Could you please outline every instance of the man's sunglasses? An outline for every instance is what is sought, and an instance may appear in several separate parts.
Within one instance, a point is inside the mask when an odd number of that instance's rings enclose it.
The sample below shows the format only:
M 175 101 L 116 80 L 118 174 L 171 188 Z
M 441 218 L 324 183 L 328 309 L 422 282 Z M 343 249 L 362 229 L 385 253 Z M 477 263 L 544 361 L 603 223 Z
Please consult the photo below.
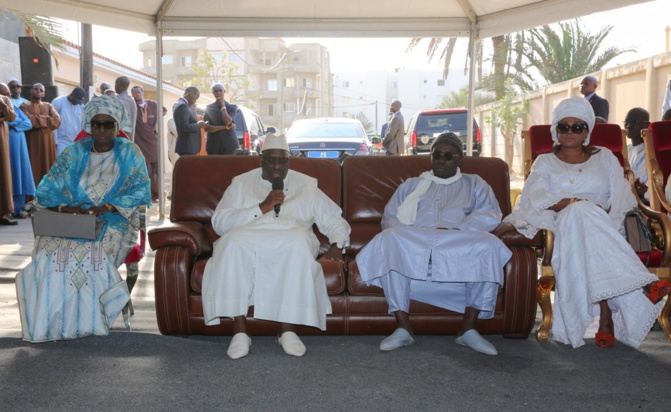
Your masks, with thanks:
M 567 123 L 558 123 L 556 127 L 556 131 L 561 134 L 566 134 L 570 131 L 574 134 L 580 134 L 589 129 L 586 123 L 574 123 L 570 125 Z
M 287 157 L 262 157 L 262 161 L 266 164 L 271 165 L 273 164 L 286 165 L 288 164 L 290 159 Z
M 106 122 L 91 121 L 91 127 L 97 129 L 112 129 L 116 127 L 117 122 L 115 121 L 104 121 Z
M 19 84 L 15 84 L 8 87 L 11 89 L 20 89 L 22 86 Z
M 442 153 L 438 151 L 434 151 L 433 153 L 432 151 L 432 158 L 437 161 L 438 161 L 442 158 L 443 158 L 448 162 L 452 160 L 455 158 L 461 157 L 460 155 L 456 155 L 452 153 L 448 152 Z

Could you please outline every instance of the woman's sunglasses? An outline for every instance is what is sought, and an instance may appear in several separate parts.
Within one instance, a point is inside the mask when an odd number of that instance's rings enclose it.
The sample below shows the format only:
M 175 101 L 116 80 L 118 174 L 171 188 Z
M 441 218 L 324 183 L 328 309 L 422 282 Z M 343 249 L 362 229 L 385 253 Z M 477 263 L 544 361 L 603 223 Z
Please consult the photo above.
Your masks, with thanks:
M 442 158 L 443 158 L 448 162 L 452 160 L 454 158 L 461 157 L 458 155 L 456 155 L 449 152 L 442 153 L 438 151 L 434 151 L 433 153 L 432 151 L 432 158 L 437 161 L 438 161 Z
M 580 134 L 587 130 L 588 130 L 588 126 L 584 123 L 574 123 L 570 125 L 567 123 L 558 123 L 556 126 L 556 131 L 561 134 L 566 134 L 570 131 L 574 134 Z
M 101 128 L 108 129 L 112 129 L 116 127 L 116 122 L 114 121 L 104 121 L 106 122 L 91 121 L 91 127 L 97 129 L 103 129 Z

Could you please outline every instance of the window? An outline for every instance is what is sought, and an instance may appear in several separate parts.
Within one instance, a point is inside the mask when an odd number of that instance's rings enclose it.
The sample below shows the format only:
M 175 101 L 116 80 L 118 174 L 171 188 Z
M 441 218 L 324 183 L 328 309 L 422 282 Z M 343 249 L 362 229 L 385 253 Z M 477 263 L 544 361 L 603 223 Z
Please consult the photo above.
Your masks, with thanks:
M 217 65 L 219 65 L 222 63 L 224 56 L 223 58 L 223 53 L 219 52 L 214 52 L 216 53 L 211 53 L 211 55 L 214 59 L 215 60 Z
M 438 79 L 437 82 L 437 86 L 441 87 L 445 86 L 445 80 L 443 79 Z
M 173 56 L 168 54 L 162 56 L 162 64 L 167 65 L 173 64 Z
M 182 56 L 181 61 L 181 63 L 182 67 L 191 67 L 192 65 L 192 56 Z
M 350 102 L 350 97 L 346 96 L 345 95 L 342 99 L 343 104 L 349 104 Z
M 287 113 L 294 112 L 296 111 L 296 107 L 295 103 L 284 103 L 284 112 Z
M 345 88 L 349 88 L 350 86 L 350 85 L 349 81 L 344 81 L 343 83 L 343 87 Z
M 274 104 L 268 104 L 268 116 L 274 116 Z
M 267 82 L 267 90 L 270 91 L 277 91 L 278 87 L 278 84 L 277 79 L 269 79 Z
M 397 82 L 391 82 L 391 88 L 393 89 L 397 89 L 398 87 L 398 86 Z
M 238 65 L 244 63 L 241 57 L 237 54 L 233 53 L 229 53 L 228 57 L 231 64 L 235 64 Z
M 427 80 L 426 79 L 422 82 L 425 84 L 427 84 Z
M 343 112 L 343 117 L 346 118 L 350 118 L 350 112 Z
M 147 67 L 152 67 L 152 57 L 150 57 L 152 56 L 148 57 L 147 62 Z
M 284 83 L 285 87 L 291 87 L 291 88 L 295 87 L 295 78 L 293 77 L 288 77 L 284 79 Z
M 303 87 L 309 89 L 313 88 L 312 87 L 312 79 L 310 78 L 304 78 L 303 81 Z

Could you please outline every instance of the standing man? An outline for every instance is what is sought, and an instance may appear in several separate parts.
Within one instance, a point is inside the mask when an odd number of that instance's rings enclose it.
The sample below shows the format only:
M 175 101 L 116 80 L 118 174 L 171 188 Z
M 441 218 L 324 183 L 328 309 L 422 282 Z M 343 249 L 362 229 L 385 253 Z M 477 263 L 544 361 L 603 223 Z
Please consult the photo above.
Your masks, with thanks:
M 157 127 L 158 113 L 158 107 L 157 102 L 150 100 L 145 100 L 143 94 L 143 88 L 140 86 L 134 86 L 131 90 L 132 97 L 136 103 L 138 114 L 135 129 L 135 142 L 139 147 L 145 158 L 148 172 L 151 182 L 152 201 L 156 201 L 159 195 L 158 184 L 158 131 Z M 167 114 L 167 110 L 163 108 L 163 114 Z
M 389 313 L 395 316 L 398 328 L 380 343 L 380 350 L 391 351 L 414 343 L 413 330 L 409 315 L 410 299 L 464 314 L 456 343 L 489 355 L 497 355 L 496 348 L 476 331 L 477 319 L 493 319 L 498 292 L 504 281 L 504 266 L 513 254 L 497 237 L 490 233 L 500 223 L 502 214 L 492 188 L 478 175 L 462 174 L 459 168 L 463 159 L 463 143 L 453 132 L 442 134 L 435 139 L 431 149 L 432 169 L 406 181 L 400 185 L 386 206 L 381 223 L 384 230 L 373 238 L 355 257 L 363 281 L 382 288 L 389 307 Z
M 128 116 L 131 122 L 129 129 L 124 127 L 124 125 L 120 125 L 121 129 L 126 133 L 130 140 L 134 142 L 134 137 L 137 114 L 137 108 L 135 100 L 128 94 L 128 88 L 130 84 L 129 78 L 125 76 L 120 76 L 115 81 L 115 90 L 117 94 L 117 98 L 121 100 L 126 108 Z
M 20 105 L 29 101 L 22 97 L 21 96 L 21 92 L 22 86 L 18 79 L 14 77 L 10 77 L 6 82 L 8 87 L 10 91 L 10 99 L 15 107 L 20 107 Z
M 642 108 L 638 107 L 630 110 L 627 114 L 624 121 L 624 127 L 627 134 L 627 138 L 631 140 L 631 144 L 627 148 L 630 167 L 634 174 L 636 179 L 634 184 L 639 198 L 644 199 L 649 198 L 648 193 L 648 175 L 646 163 L 645 147 L 641 132 L 650 125 L 650 116 L 648 111 Z
M 12 177 L 10 165 L 9 144 L 9 133 L 8 122 L 15 121 L 16 115 L 11 100 L 4 95 L 0 97 L 0 225 L 17 225 L 16 221 L 12 219 L 14 210 L 12 190 Z M 6 85 L 0 83 L 0 88 L 7 89 Z
M 226 102 L 224 99 L 225 90 L 222 84 L 218 83 L 212 86 L 212 93 L 216 100 L 212 103 L 206 106 L 204 120 L 208 122 L 209 126 L 207 130 L 206 150 L 208 155 L 234 155 L 239 144 L 236 132 L 236 126 L 233 120 L 238 109 L 236 105 Z
M 607 100 L 599 96 L 595 92 L 598 86 L 598 82 L 595 76 L 588 75 L 583 78 L 580 84 L 580 92 L 589 102 L 593 109 L 595 116 L 600 117 L 607 121 L 609 112 L 609 104 Z
M 33 128 L 25 132 L 31 164 L 35 186 L 38 186 L 43 176 L 47 174 L 56 157 L 56 147 L 54 131 L 60 126 L 61 120 L 59 115 L 51 104 L 46 102 L 42 102 L 45 92 L 45 87 L 39 83 L 35 83 L 31 90 L 31 101 L 27 103 L 23 103 L 20 108 L 27 116 L 31 121 Z
M 85 97 L 85 91 L 79 87 L 75 87 L 69 95 L 55 98 L 51 103 L 59 114 L 61 121 L 59 128 L 54 131 L 57 147 L 57 155 L 60 155 L 67 146 L 73 142 L 76 137 L 82 130 L 82 121 L 83 101 Z
M 99 87 L 101 95 L 105 95 L 107 90 L 112 90 L 110 83 L 104 82 L 102 83 L 101 83 Z
M 204 121 L 198 120 L 194 112 L 189 108 L 197 101 L 200 96 L 200 91 L 195 87 L 191 86 L 186 88 L 184 94 L 173 106 L 173 117 L 177 132 L 177 138 L 175 146 L 175 153 L 180 156 L 187 155 L 195 155 L 201 150 L 201 140 L 200 129 L 206 129 L 209 125 Z
M 227 353 L 230 358 L 237 359 L 248 355 L 251 342 L 247 329 L 246 316 L 250 306 L 254 305 L 254 318 L 277 322 L 279 327 L 279 341 L 285 353 L 292 356 L 302 356 L 307 349 L 296 334 L 296 325 L 304 325 L 326 330 L 326 315 L 333 312 L 327 292 L 322 266 L 315 260 L 319 253 L 319 242 L 312 228 L 315 223 L 329 240 L 330 247 L 323 257 L 343 264 L 342 249 L 349 244 L 350 227 L 342 217 L 342 210 L 318 188 L 316 179 L 289 169 L 290 155 L 286 137 L 268 134 L 259 160 L 261 167 L 235 177 L 225 192 L 212 217 L 212 227 L 221 238 L 217 241 L 211 258 L 205 266 L 202 289 L 205 325 L 218 325 L 221 317 L 233 318 L 233 337 Z
M 26 115 L 17 106 L 13 106 L 16 117 L 14 121 L 8 122 L 9 130 L 9 151 L 11 171 L 13 203 L 14 207 L 14 217 L 22 218 L 26 217 L 23 210 L 25 204 L 28 196 L 34 196 L 35 192 L 35 187 L 28 152 L 25 134 L 24 132 L 32 128 L 32 124 Z M 10 93 L 9 89 L 5 84 L 0 84 L 0 95 L 10 98 Z
M 398 99 L 391 102 L 390 113 L 390 118 L 387 124 L 388 124 L 382 143 L 388 155 L 401 155 L 405 153 L 405 145 L 404 138 L 405 130 L 403 117 L 400 111 L 402 105 Z

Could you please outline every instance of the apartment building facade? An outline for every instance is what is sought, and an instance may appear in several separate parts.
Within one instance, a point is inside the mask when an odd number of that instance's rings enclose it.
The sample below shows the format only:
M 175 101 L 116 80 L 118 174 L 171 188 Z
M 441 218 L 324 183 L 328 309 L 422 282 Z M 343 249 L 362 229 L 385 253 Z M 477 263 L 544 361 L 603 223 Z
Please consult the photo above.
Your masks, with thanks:
M 275 127 L 280 131 L 287 130 L 295 119 L 333 115 L 333 76 L 330 71 L 330 55 L 325 47 L 315 43 L 295 44 L 287 46 L 282 39 L 270 38 L 201 38 L 192 40 L 164 40 L 163 75 L 165 80 L 179 84 L 190 81 L 197 75 L 196 68 L 206 50 L 216 63 L 208 79 L 209 85 L 219 81 L 227 87 L 230 100 L 234 103 L 248 106 L 258 114 L 266 125 Z M 155 74 L 155 42 L 149 41 L 139 45 L 143 55 L 143 71 Z M 208 89 L 200 93 L 209 93 Z

